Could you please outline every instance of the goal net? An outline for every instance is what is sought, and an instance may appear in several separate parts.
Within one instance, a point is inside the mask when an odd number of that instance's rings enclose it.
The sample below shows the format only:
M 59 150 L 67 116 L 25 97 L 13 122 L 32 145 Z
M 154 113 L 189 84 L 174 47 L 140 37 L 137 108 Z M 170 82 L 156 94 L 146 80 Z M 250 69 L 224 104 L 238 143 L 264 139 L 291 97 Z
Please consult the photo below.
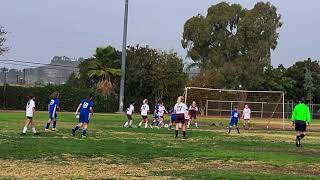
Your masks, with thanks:
M 250 107 L 251 111 L 251 117 L 256 120 L 260 120 L 264 127 L 269 128 L 272 124 L 269 122 L 277 123 L 277 125 L 274 124 L 275 127 L 281 128 L 285 128 L 285 114 L 284 93 L 281 91 L 258 91 L 236 90 L 215 89 L 194 87 L 185 87 L 185 100 L 187 105 L 191 105 L 192 101 L 196 101 L 198 105 L 201 115 L 205 116 L 226 117 L 230 117 L 231 110 L 233 106 L 237 105 L 240 113 L 242 113 L 242 110 L 246 104 Z

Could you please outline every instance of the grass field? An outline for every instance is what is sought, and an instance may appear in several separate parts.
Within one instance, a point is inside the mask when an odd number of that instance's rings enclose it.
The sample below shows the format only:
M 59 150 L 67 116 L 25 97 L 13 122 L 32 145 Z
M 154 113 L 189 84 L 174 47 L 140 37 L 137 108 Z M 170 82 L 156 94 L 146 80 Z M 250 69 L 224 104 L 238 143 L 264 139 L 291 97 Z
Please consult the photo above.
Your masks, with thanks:
M 71 129 L 77 121 L 72 113 L 59 113 L 58 132 L 43 132 L 43 126 L 47 118 L 47 113 L 42 112 L 36 115 L 35 119 L 40 136 L 34 136 L 30 132 L 25 136 L 19 135 L 24 123 L 24 112 L 0 112 L 0 179 L 136 179 L 276 179 L 319 179 L 320 173 L 320 143 L 319 138 L 320 132 L 310 132 L 304 141 L 304 148 L 296 148 L 294 144 L 294 131 L 270 131 L 259 129 L 248 131 L 242 130 L 240 136 L 233 131 L 231 135 L 227 135 L 223 127 L 202 126 L 198 129 L 192 129 L 187 131 L 188 140 L 174 139 L 174 132 L 166 129 L 140 129 L 136 128 L 126 129 L 121 127 L 125 120 L 125 115 L 109 114 L 96 114 L 93 118 L 89 128 L 87 139 L 82 139 L 80 131 L 76 137 L 71 137 Z M 208 122 L 222 122 L 226 124 L 228 120 L 218 119 L 207 119 L 203 118 L 199 120 L 205 124 L 211 124 Z M 139 116 L 134 116 L 134 124 L 138 123 Z

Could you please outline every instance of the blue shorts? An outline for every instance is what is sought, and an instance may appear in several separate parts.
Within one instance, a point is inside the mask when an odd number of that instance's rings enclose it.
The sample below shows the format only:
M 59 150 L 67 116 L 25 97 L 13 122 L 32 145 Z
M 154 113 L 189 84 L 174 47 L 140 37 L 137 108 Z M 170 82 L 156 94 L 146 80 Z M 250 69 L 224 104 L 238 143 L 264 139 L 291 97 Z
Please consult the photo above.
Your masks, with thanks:
M 90 114 L 88 113 L 80 113 L 79 118 L 79 122 L 82 123 L 89 123 L 90 121 Z
M 51 111 L 49 114 L 49 118 L 50 120 L 54 120 L 55 119 L 56 120 L 58 116 L 57 115 L 55 112 L 54 115 Z
M 171 122 L 175 122 L 176 120 L 176 116 L 177 115 L 173 114 L 171 116 Z
M 231 119 L 230 122 L 230 124 L 228 125 L 233 126 L 238 124 L 238 119 Z

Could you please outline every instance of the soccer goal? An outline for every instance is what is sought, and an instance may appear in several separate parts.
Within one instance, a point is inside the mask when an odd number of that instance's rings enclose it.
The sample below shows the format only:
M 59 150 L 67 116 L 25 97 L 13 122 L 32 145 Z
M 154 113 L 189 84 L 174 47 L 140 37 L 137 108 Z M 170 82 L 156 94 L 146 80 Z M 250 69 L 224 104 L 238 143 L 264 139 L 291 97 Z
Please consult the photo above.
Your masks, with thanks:
M 285 96 L 283 91 L 259 91 L 237 90 L 215 89 L 195 87 L 185 87 L 185 103 L 189 105 L 194 101 L 196 101 L 198 105 L 201 115 L 205 116 L 224 117 L 229 117 L 231 110 L 234 105 L 237 105 L 241 113 L 245 105 L 248 104 L 251 110 L 251 115 L 253 119 L 258 119 L 269 129 L 271 121 L 277 123 L 279 127 L 285 128 L 285 104 L 284 100 Z

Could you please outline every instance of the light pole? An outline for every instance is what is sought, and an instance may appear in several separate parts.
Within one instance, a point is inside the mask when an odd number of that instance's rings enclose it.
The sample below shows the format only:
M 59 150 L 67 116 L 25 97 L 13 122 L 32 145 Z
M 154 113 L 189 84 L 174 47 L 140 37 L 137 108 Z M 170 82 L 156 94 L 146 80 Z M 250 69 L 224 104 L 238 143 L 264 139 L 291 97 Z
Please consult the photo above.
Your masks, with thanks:
M 124 91 L 125 79 L 126 55 L 126 49 L 127 37 L 127 33 L 128 15 L 128 6 L 129 0 L 125 0 L 125 5 L 124 22 L 123 40 L 122 51 L 122 55 L 121 72 L 122 72 L 120 86 L 119 106 L 119 108 L 118 112 L 123 112 L 124 100 Z

